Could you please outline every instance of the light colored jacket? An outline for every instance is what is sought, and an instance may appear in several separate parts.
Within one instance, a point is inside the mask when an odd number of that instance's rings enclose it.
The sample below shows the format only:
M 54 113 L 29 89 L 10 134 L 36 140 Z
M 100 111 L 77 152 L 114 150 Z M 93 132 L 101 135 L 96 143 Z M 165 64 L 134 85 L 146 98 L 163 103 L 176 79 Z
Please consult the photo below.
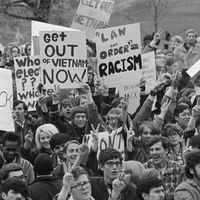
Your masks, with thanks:
M 193 65 L 199 60 L 200 60 L 200 45 L 196 44 L 192 50 L 190 51 L 192 52 L 187 51 L 184 46 L 184 44 L 181 45 L 175 49 L 173 53 L 174 53 L 174 58 L 178 60 L 179 66 L 181 68 L 187 69 L 191 67 Z
M 174 196 L 174 200 L 200 200 L 200 185 L 197 184 L 194 179 L 187 179 L 187 181 L 182 182 L 180 185 L 179 184 L 175 190 Z

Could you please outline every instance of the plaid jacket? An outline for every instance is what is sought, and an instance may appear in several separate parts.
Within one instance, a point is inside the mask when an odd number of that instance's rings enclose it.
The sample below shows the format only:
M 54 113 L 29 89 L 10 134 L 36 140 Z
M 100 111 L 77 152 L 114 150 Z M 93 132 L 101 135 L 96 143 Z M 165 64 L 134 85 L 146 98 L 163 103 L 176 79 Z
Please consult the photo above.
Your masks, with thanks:
M 164 187 L 167 193 L 173 193 L 175 189 L 181 182 L 185 180 L 184 177 L 184 173 L 183 166 L 171 160 L 167 160 L 167 167 L 164 173 L 160 173 L 160 178 L 162 179 Z M 156 168 L 153 162 L 153 160 L 149 160 L 148 162 L 144 164 L 145 168 Z

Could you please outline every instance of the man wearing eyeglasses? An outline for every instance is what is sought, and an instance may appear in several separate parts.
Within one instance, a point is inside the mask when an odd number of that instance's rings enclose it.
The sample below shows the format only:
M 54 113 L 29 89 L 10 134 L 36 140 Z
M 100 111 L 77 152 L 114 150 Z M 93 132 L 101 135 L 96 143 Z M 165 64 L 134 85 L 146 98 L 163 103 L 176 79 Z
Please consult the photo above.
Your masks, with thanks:
M 91 178 L 92 194 L 92 195 L 95 199 L 96 200 L 115 200 L 119 199 L 124 200 L 131 200 L 136 198 L 136 189 L 131 185 L 126 185 L 123 180 L 124 178 L 124 174 L 120 173 L 122 169 L 122 157 L 120 152 L 113 148 L 108 148 L 106 149 L 101 151 L 99 155 L 99 161 L 98 159 L 99 167 L 103 173 L 103 177 L 99 177 Z

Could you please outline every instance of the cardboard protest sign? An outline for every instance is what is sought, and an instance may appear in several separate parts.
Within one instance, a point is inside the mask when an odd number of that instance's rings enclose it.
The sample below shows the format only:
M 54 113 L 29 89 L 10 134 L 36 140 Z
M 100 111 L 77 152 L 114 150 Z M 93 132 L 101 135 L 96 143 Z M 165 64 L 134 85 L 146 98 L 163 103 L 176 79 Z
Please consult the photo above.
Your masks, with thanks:
M 11 70 L 5 69 L 0 69 L 0 130 L 10 131 L 14 131 L 14 122 L 12 116 L 13 98 L 13 87 L 12 78 L 12 74 Z
M 188 75 L 190 76 L 193 82 L 195 87 L 195 91 L 197 96 L 200 96 L 200 60 L 198 61 L 191 67 L 187 70 Z
M 17 89 L 17 93 L 18 99 L 23 101 L 27 104 L 29 112 L 30 111 L 36 110 L 35 109 L 36 102 L 39 96 L 39 94 L 37 90 L 37 86 L 39 85 L 40 81 L 40 72 L 41 62 L 39 57 L 33 56 L 29 56 L 25 57 L 18 57 L 14 59 L 15 65 L 15 73 Z
M 80 31 L 72 28 L 61 26 L 56 25 L 42 22 L 40 22 L 32 20 L 31 23 L 31 34 L 32 42 L 31 55 L 39 55 L 38 50 L 39 52 L 38 48 L 39 32 L 42 31 Z M 36 47 L 36 51 L 35 49 Z M 37 54 L 34 54 L 35 53 Z
M 81 86 L 75 82 L 81 79 L 85 82 L 87 81 L 87 66 L 86 43 L 86 39 L 85 32 L 78 31 L 74 32 L 54 31 L 40 32 L 40 52 L 42 61 L 41 74 L 41 78 L 42 82 L 46 89 L 50 89 L 59 86 L 59 88 L 76 88 Z
M 104 28 L 108 25 L 109 19 L 114 5 L 114 1 L 112 0 L 98 0 L 92 1 L 80 0 L 80 3 L 77 10 L 72 23 L 71 27 L 77 29 L 84 31 L 86 31 L 86 34 L 88 38 L 94 38 L 95 36 L 95 29 L 99 29 Z
M 97 158 L 99 155 L 100 151 L 105 149 L 109 147 L 114 148 L 121 152 L 124 159 L 124 140 L 122 134 L 119 133 L 122 131 L 122 127 L 121 127 L 111 133 L 106 132 L 102 132 L 98 133 L 98 149 Z M 90 148 L 92 145 L 92 135 L 90 134 L 85 136 L 85 142 Z
M 156 82 L 156 68 L 155 59 L 155 55 L 154 51 L 144 54 L 142 54 L 142 76 L 146 82 L 146 85 L 145 92 L 149 93 L 151 89 L 155 86 Z
M 142 67 L 141 50 L 140 24 L 139 23 L 133 24 L 115 27 L 103 29 L 96 31 L 96 38 L 98 69 L 98 73 L 100 78 L 104 80 L 106 86 L 111 87 L 115 87 L 120 85 L 124 85 L 132 83 L 137 76 Z

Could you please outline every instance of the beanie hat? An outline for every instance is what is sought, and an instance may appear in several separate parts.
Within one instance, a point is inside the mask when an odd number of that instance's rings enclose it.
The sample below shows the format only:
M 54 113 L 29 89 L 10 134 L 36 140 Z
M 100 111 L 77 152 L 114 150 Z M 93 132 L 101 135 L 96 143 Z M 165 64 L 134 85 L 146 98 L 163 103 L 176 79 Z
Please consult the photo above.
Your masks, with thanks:
M 73 108 L 72 111 L 71 116 L 73 120 L 74 118 L 77 113 L 85 113 L 87 118 L 87 112 L 86 108 L 79 106 L 77 106 Z
M 53 135 L 50 140 L 49 142 L 52 150 L 54 149 L 56 145 L 60 145 L 65 143 L 69 141 L 70 139 L 69 135 L 64 133 L 58 133 L 54 135 Z
M 51 173 L 53 170 L 53 163 L 52 159 L 49 155 L 45 153 L 40 153 L 42 154 L 39 154 L 36 158 L 34 162 L 34 169 L 38 176 L 39 175 L 46 175 L 51 174 Z

